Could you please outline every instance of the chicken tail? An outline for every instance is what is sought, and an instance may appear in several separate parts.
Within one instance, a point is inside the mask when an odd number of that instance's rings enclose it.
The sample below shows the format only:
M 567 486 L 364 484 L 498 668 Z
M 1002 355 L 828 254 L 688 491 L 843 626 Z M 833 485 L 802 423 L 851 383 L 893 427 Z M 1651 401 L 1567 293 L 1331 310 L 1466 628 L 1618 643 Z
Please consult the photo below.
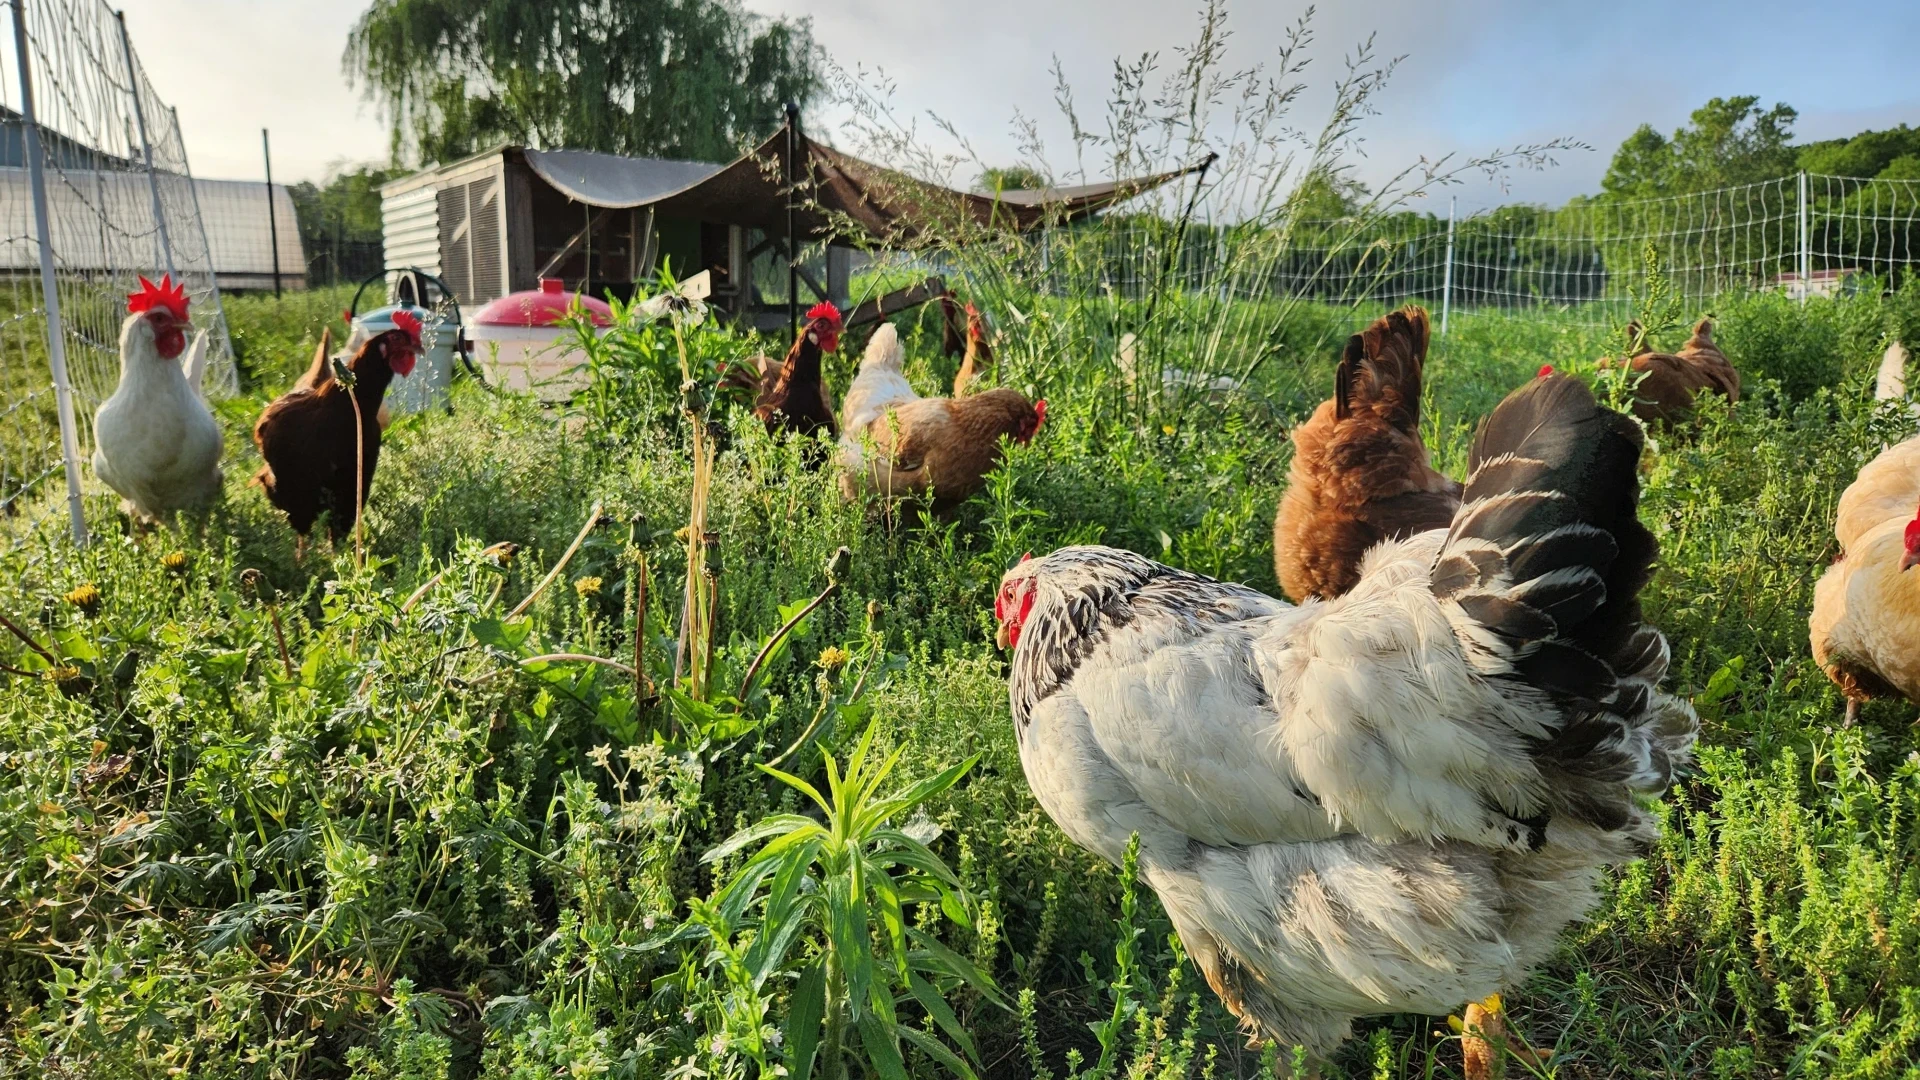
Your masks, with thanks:
M 1559 705 L 1560 725 L 1538 737 L 1533 753 L 1541 766 L 1567 780 L 1556 796 L 1580 818 L 1603 828 L 1620 829 L 1637 818 L 1630 793 L 1664 789 L 1691 746 L 1699 724 L 1690 706 L 1657 690 L 1670 658 L 1664 636 L 1642 620 L 1639 593 L 1651 575 L 1658 545 L 1638 517 L 1638 463 L 1645 436 L 1631 419 L 1601 406 L 1584 383 L 1567 375 L 1545 375 L 1509 395 L 1484 422 L 1473 444 L 1463 501 L 1433 567 L 1431 589 L 1443 606 L 1470 663 L 1484 676 L 1515 681 Z
M 1417 306 L 1409 306 L 1381 318 L 1347 341 L 1336 375 L 1336 419 L 1343 420 L 1360 411 L 1379 417 L 1397 430 L 1413 436 L 1418 431 L 1424 362 L 1429 344 L 1428 314 Z
M 860 367 L 863 372 L 871 368 L 883 368 L 899 371 L 904 362 L 904 347 L 900 340 L 897 328 L 887 322 L 882 322 L 867 344 Z

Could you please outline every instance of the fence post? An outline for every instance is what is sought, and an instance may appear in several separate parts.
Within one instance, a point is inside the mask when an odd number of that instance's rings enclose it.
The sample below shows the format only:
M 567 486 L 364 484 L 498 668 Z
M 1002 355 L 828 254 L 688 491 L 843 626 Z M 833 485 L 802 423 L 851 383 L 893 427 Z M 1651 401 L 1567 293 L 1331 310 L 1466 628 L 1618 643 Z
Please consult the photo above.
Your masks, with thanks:
M 134 62 L 123 10 L 114 12 L 119 30 L 136 124 L 148 178 L 160 253 L 159 263 L 169 275 L 178 280 L 167 223 L 156 175 L 151 144 L 140 94 L 140 79 Z
M 1796 264 L 1796 271 L 1800 287 L 1800 303 L 1805 303 L 1812 289 L 1811 278 L 1809 202 L 1808 193 L 1808 173 L 1802 169 L 1798 174 L 1797 220 L 1798 230 L 1798 250 Z
M 23 0 L 14 0 L 11 5 L 21 94 L 21 116 L 24 151 L 27 160 L 45 312 L 49 362 L 56 400 L 73 540 L 76 545 L 85 546 L 89 539 L 83 508 L 77 426 L 65 355 L 65 341 L 51 242 L 42 146 L 36 120 L 31 71 L 31 46 L 26 26 Z
M 1457 202 L 1457 196 L 1450 199 L 1443 272 L 1440 331 L 1443 336 L 1447 333 L 1450 311 L 1450 302 L 1454 255 L 1455 221 Z
M 274 290 L 276 299 L 281 298 L 281 272 L 277 236 L 277 222 L 271 166 L 270 146 L 267 127 L 262 129 L 263 157 L 265 162 L 267 203 L 270 229 L 270 242 L 272 249 L 272 259 Z

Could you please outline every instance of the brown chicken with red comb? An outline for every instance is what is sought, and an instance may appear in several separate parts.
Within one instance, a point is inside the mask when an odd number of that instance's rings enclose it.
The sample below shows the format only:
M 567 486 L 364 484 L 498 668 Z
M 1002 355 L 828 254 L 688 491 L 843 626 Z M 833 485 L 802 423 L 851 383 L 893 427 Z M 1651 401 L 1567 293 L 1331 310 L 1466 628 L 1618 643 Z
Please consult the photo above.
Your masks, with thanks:
M 1337 370 L 1335 395 L 1292 431 L 1295 452 L 1274 529 L 1276 575 L 1285 594 L 1298 603 L 1312 596 L 1330 600 L 1345 593 L 1359 580 L 1362 557 L 1376 545 L 1448 526 L 1460 500 L 1461 485 L 1432 468 L 1419 429 L 1423 368 L 1429 341 L 1429 322 L 1425 310 L 1411 306 L 1383 317 L 1348 340 Z
M 409 375 L 422 348 L 420 320 L 407 311 L 394 313 L 395 328 L 367 339 L 346 366 L 353 376 L 351 391 L 331 377 L 312 387 L 300 386 L 270 403 L 254 427 L 254 439 L 266 464 L 254 479 L 299 535 L 301 552 L 312 526 L 322 512 L 329 513 L 329 533 L 336 541 L 352 531 L 366 494 L 370 492 L 381 446 L 381 427 L 376 418 L 393 377 Z

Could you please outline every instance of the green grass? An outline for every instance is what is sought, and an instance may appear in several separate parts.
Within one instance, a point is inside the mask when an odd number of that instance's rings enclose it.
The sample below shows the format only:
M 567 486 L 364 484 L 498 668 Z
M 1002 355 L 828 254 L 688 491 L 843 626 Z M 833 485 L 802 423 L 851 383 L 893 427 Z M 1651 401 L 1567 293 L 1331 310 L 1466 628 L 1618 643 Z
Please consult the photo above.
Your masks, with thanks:
M 652 568 L 643 619 L 652 679 L 668 682 L 692 479 L 671 338 L 658 330 L 614 337 L 572 422 L 463 386 L 448 412 L 401 417 L 389 434 L 369 514 L 370 560 L 293 559 L 291 535 L 255 488 L 246 427 L 263 398 L 297 374 L 342 297 L 300 295 L 227 304 L 250 396 L 222 407 L 232 435 L 226 504 L 178 533 L 124 536 L 103 492 L 88 499 L 102 542 L 75 554 L 42 536 L 0 560 L 0 610 L 79 669 L 62 685 L 35 673 L 0 686 L 0 1074 L 40 1077 L 752 1076 L 792 1062 L 808 972 L 825 957 L 896 956 L 890 923 L 841 941 L 812 921 L 778 952 L 756 944 L 776 880 L 726 893 L 745 858 L 699 859 L 738 829 L 809 804 L 760 770 L 804 735 L 845 763 L 871 723 L 877 755 L 899 754 L 882 795 L 979 758 L 912 826 L 961 887 L 948 900 L 901 877 L 901 926 L 992 972 L 998 994 L 951 974 L 926 974 L 987 1076 L 1273 1076 L 1276 1060 L 1243 1048 L 1152 900 L 1065 839 L 1033 802 L 1019 769 L 988 612 L 998 574 L 1024 551 L 1095 539 L 1273 590 L 1271 518 L 1286 470 L 1285 428 L 1324 395 L 1347 310 L 1296 308 L 1243 398 L 1219 407 L 1144 394 L 1106 361 L 1129 308 L 1026 297 L 1031 325 L 1007 320 L 999 379 L 1049 396 L 1049 429 L 949 524 L 864 513 L 738 413 L 729 414 L 710 495 L 720 597 L 713 698 L 642 702 L 614 669 L 520 660 L 559 651 L 630 660 L 638 556 Z M 1749 391 L 1737 409 L 1708 409 L 1696 435 L 1654 441 L 1643 507 L 1664 548 L 1647 606 L 1674 643 L 1674 688 L 1693 697 L 1706 725 L 1700 768 L 1676 792 L 1665 837 L 1546 969 L 1507 996 L 1530 1039 L 1557 1048 L 1554 1076 L 1914 1077 L 1920 1052 L 1920 768 L 1911 706 L 1880 702 L 1842 733 L 1839 698 L 1807 657 L 1804 621 L 1840 490 L 1905 421 L 1869 400 L 1882 334 L 1916 305 L 1867 297 L 1800 305 L 1761 295 L 1725 298 L 1715 311 Z M 1581 372 L 1619 341 L 1576 313 L 1458 314 L 1430 363 L 1429 437 L 1444 468 L 1461 470 L 1473 421 L 1544 363 Z M 1459 1053 L 1440 1018 L 1392 1017 L 1367 1026 L 1335 1063 L 1353 1076 L 1457 1076 Z M 903 1070 L 945 1076 L 969 1050 L 903 982 L 897 1018 L 946 1050 L 905 1039 Z M 799 628 L 743 703 L 731 696 L 774 628 L 828 584 L 822 568 L 839 545 L 852 549 L 841 587 Z M 566 546 L 597 502 L 611 517 L 522 620 L 502 619 Z M 1175 304 L 1158 362 L 1207 371 L 1195 328 L 1220 315 Z M 814 1075 L 888 1075 L 854 1024 Z M 928 389 L 952 374 L 934 335 L 909 336 L 912 376 Z M 751 344 L 704 330 L 689 340 L 697 369 Z M 0 662 L 34 673 L 48 665 L 8 635 Z M 822 756 L 805 748 L 782 766 L 824 786 Z M 84 582 L 104 595 L 97 620 L 61 598 Z M 525 545 L 503 572 L 477 555 L 497 539 Z M 400 602 L 443 567 L 446 579 L 410 612 Z M 843 388 L 861 342 L 848 341 L 830 376 Z M 245 568 L 263 570 L 274 605 L 240 582 Z

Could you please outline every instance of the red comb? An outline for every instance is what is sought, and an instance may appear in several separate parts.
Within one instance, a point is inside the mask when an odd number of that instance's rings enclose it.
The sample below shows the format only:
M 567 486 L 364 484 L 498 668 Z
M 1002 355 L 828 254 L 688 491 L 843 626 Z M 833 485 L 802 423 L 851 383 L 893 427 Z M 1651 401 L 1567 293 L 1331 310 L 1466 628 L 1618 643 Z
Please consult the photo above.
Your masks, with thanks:
M 1036 433 L 1044 424 L 1046 418 L 1047 404 L 1046 399 L 1040 399 L 1035 403 L 1034 408 L 1036 416 L 1035 425 L 1034 429 Z
M 809 322 L 818 319 L 828 320 L 837 331 L 842 326 L 842 317 L 837 307 L 830 302 L 822 302 L 809 309 L 805 316 Z
M 979 318 L 980 312 L 973 303 L 970 302 L 965 305 L 965 311 L 970 318 Z
M 1032 553 L 1029 551 L 1024 553 L 1019 561 L 1021 563 L 1029 561 L 1033 558 Z
M 158 286 L 143 276 L 139 278 L 142 288 L 128 296 L 128 312 L 133 313 L 146 312 L 157 308 L 167 310 L 179 321 L 186 321 L 188 317 L 188 299 L 182 286 L 172 283 L 170 276 L 164 274 Z
M 1536 377 L 1546 377 L 1554 373 L 1554 367 L 1550 364 L 1544 364 L 1539 369 Z
M 391 317 L 395 328 L 406 332 L 416 349 L 422 346 L 422 335 L 423 325 L 419 317 L 406 310 L 396 310 Z

